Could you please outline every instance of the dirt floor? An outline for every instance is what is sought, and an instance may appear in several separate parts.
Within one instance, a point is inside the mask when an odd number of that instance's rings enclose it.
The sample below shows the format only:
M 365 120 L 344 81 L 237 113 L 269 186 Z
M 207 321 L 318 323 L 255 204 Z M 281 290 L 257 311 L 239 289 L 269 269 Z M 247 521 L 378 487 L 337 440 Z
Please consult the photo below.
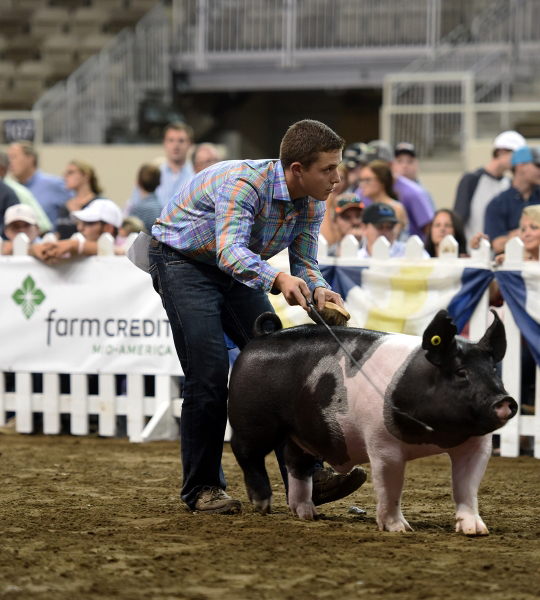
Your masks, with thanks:
M 202 516 L 188 513 L 179 500 L 180 464 L 178 443 L 131 444 L 125 439 L 74 438 L 70 436 L 14 435 L 0 435 L 0 532 L 0 598 L 74 600 L 81 598 L 222 599 L 378 598 L 415 599 L 535 599 L 540 597 L 540 462 L 532 458 L 505 459 L 492 457 L 480 493 L 481 513 L 492 534 L 486 538 L 468 538 L 454 532 L 449 463 L 446 457 L 436 457 L 409 463 L 403 500 L 404 513 L 416 532 L 404 534 L 381 533 L 376 528 L 374 491 L 370 480 L 348 499 L 321 507 L 325 517 L 317 522 L 301 521 L 289 516 L 274 459 L 268 460 L 277 500 L 274 514 L 262 518 L 247 506 L 241 473 L 229 448 L 225 447 L 224 464 L 231 494 L 244 500 L 244 513 L 238 516 Z M 349 514 L 351 504 L 367 509 L 366 517 Z

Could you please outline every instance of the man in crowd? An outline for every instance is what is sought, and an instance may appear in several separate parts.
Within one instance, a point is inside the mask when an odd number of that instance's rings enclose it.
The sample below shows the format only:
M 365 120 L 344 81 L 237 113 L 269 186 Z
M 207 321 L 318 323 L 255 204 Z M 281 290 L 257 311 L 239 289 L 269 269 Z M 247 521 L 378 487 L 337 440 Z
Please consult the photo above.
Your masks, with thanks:
M 193 150 L 191 160 L 193 165 L 194 173 L 196 174 L 208 167 L 221 161 L 221 159 L 218 150 L 214 144 L 208 143 L 202 143 L 195 146 Z
M 59 208 L 67 202 L 72 194 L 65 188 L 64 181 L 60 177 L 42 172 L 38 167 L 38 153 L 30 142 L 24 141 L 19 141 L 11 144 L 8 149 L 9 167 L 11 174 L 23 185 L 31 191 L 45 212 L 50 222 L 54 225 L 58 217 Z
M 393 208 L 389 205 L 385 203 L 373 203 L 364 209 L 362 216 L 362 221 L 361 230 L 363 243 L 357 254 L 357 258 L 371 258 L 373 246 L 378 237 L 384 236 L 390 244 L 390 257 L 401 257 L 405 256 L 406 243 L 397 241 L 397 225 L 399 221 Z M 424 249 L 423 258 L 429 258 L 429 254 Z
M 362 169 L 367 163 L 367 145 L 360 142 L 356 142 L 346 147 L 343 153 L 343 160 L 346 170 L 347 186 L 345 191 L 353 193 L 359 187 L 360 173 Z
M 424 239 L 427 229 L 433 218 L 434 212 L 430 202 L 423 188 L 414 182 L 401 175 L 394 176 L 394 189 L 398 196 L 398 200 L 403 204 L 407 212 L 409 223 L 409 235 L 417 235 Z M 394 152 L 391 146 L 386 142 L 382 140 L 376 140 L 368 143 L 367 163 L 371 162 L 375 160 L 381 160 L 387 163 L 391 171 L 394 159 Z M 361 196 L 362 200 L 366 206 L 372 202 L 369 199 L 362 197 L 361 190 L 359 187 L 356 192 Z
M 194 132 L 190 126 L 181 122 L 176 122 L 165 126 L 163 137 L 163 147 L 166 160 L 159 167 L 161 174 L 160 184 L 155 191 L 157 197 L 162 207 L 166 206 L 172 198 L 195 173 L 191 161 L 187 160 L 188 153 L 194 141 Z M 125 214 L 130 214 L 132 210 L 141 199 L 140 189 L 136 187 L 125 208 Z
M 524 146 L 512 152 L 511 163 L 513 174 L 512 184 L 510 188 L 496 196 L 487 206 L 485 217 L 485 232 L 491 240 L 493 251 L 497 254 L 503 253 L 506 242 L 512 237 L 519 235 L 519 223 L 523 209 L 530 205 L 540 204 L 540 149 Z
M 419 163 L 416 148 L 413 143 L 405 142 L 401 142 L 396 145 L 394 152 L 395 158 L 393 164 L 393 172 L 394 176 L 402 176 L 421 186 L 430 202 L 431 206 L 434 211 L 436 210 L 434 202 L 430 194 L 419 182 Z
M 159 168 L 153 165 L 148 164 L 142 166 L 139 170 L 137 178 L 137 184 L 141 198 L 139 202 L 131 209 L 130 216 L 138 217 L 143 223 L 148 233 L 149 233 L 156 219 L 160 216 L 162 207 L 156 195 L 155 190 L 159 187 L 160 183 L 161 173 Z
M 512 155 L 515 150 L 526 145 L 525 138 L 515 131 L 505 131 L 496 137 L 493 142 L 492 157 L 490 161 L 485 167 L 477 169 L 474 173 L 469 172 L 464 174 L 459 183 L 456 194 L 454 209 L 461 217 L 464 225 L 466 239 L 469 240 L 477 233 L 485 230 L 486 226 L 485 219 L 487 205 L 498 195 L 509 188 L 512 181 L 504 175 L 505 171 L 510 170 Z
M 5 211 L 4 222 L 5 227 L 4 234 L 8 241 L 3 242 L 2 247 L 2 255 L 10 255 L 13 251 L 13 241 L 19 233 L 25 233 L 28 237 L 30 244 L 40 243 L 39 232 L 39 228 L 36 214 L 30 206 L 20 203 L 11 206 Z
M 328 256 L 340 256 L 340 246 L 341 242 L 346 236 L 350 234 L 354 235 L 360 244 L 362 240 L 362 214 L 364 206 L 358 195 L 350 193 L 346 193 L 338 196 L 335 208 L 335 222 L 338 235 L 340 239 L 333 244 L 328 248 Z
M 6 153 L 0 151 L 0 180 L 14 191 L 20 203 L 25 204 L 31 207 L 35 214 L 38 222 L 40 233 L 44 234 L 52 229 L 52 225 L 46 214 L 35 197 L 30 190 L 16 181 L 9 173 L 9 159 Z
M 328 127 L 317 121 L 303 120 L 291 126 L 282 140 L 279 160 L 229 161 L 216 164 L 199 173 L 174 197 L 152 229 L 153 238 L 149 250 L 150 271 L 155 289 L 160 295 L 166 310 L 185 378 L 181 425 L 181 442 L 183 473 L 182 499 L 190 509 L 206 514 L 239 512 L 242 504 L 225 493 L 226 484 L 221 464 L 227 409 L 229 363 L 224 332 L 241 350 L 252 337 L 254 322 L 261 313 L 272 310 L 267 293 L 282 293 L 289 304 L 307 308 L 306 299 L 311 297 L 320 309 L 327 300 L 342 305 L 341 297 L 329 289 L 317 265 L 317 241 L 327 198 L 340 179 L 338 169 L 344 141 Z M 363 471 L 354 468 L 350 475 L 340 475 L 327 469 L 319 469 L 323 475 L 314 486 L 313 498 L 316 505 L 346 495 L 364 483 Z M 289 249 L 291 275 L 272 267 L 267 260 L 285 248 Z M 278 453 L 283 468 L 282 448 Z
M 0 177 L 0 236 L 4 236 L 4 222 L 5 214 L 8 208 L 19 203 L 19 201 L 14 191 L 3 182 Z
M 123 218 L 121 210 L 113 201 L 106 199 L 96 199 L 81 210 L 72 213 L 78 222 L 78 230 L 84 236 L 84 240 L 73 238 L 31 246 L 30 254 L 50 265 L 56 264 L 61 259 L 69 259 L 79 256 L 87 256 L 98 255 L 98 240 L 103 233 L 110 233 L 115 239 L 118 234 L 118 229 L 122 226 Z

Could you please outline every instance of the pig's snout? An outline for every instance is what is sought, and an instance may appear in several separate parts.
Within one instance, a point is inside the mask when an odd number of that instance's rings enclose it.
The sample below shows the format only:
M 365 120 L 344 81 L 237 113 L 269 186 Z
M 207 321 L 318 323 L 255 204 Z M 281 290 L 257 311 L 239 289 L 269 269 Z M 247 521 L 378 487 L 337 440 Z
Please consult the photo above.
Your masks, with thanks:
M 515 416 L 517 412 L 518 406 L 516 402 L 512 397 L 508 396 L 504 396 L 493 403 L 492 408 L 498 418 L 503 424 Z

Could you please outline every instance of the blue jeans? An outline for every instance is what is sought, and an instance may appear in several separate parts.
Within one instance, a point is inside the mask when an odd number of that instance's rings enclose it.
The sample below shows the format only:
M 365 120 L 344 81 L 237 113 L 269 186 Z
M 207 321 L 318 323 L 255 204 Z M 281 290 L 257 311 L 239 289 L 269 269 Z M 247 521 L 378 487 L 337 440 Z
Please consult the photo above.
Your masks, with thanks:
M 185 377 L 181 422 L 181 449 L 183 472 L 182 500 L 192 509 L 202 488 L 208 486 L 226 487 L 221 461 L 227 417 L 229 359 L 224 333 L 241 349 L 252 339 L 254 322 L 261 313 L 273 310 L 265 291 L 251 288 L 235 280 L 215 266 L 197 261 L 154 239 L 149 250 L 150 268 L 154 289 L 159 293 L 168 316 L 176 349 Z

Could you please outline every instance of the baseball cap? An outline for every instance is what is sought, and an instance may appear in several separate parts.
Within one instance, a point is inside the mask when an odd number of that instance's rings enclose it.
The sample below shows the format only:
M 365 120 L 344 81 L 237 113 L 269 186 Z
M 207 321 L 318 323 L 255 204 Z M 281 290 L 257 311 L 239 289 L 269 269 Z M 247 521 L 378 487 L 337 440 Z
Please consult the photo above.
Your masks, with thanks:
M 9 207 L 5 212 L 4 219 L 5 227 L 16 221 L 22 221 L 27 223 L 31 225 L 37 225 L 38 223 L 36 214 L 32 208 L 28 205 L 24 204 L 17 204 Z
M 514 151 L 511 161 L 511 165 L 514 166 L 521 164 L 531 163 L 531 162 L 540 167 L 540 149 L 533 147 L 524 146 Z
M 367 158 L 369 163 L 375 160 L 381 160 L 387 162 L 392 162 L 395 157 L 394 152 L 392 148 L 388 143 L 383 140 L 375 140 L 368 143 L 367 148 Z
M 362 215 L 362 222 L 365 224 L 377 224 L 385 222 L 397 223 L 399 221 L 394 210 L 390 205 L 383 203 L 374 203 L 366 207 Z
M 108 199 L 96 199 L 87 205 L 83 210 L 75 211 L 71 213 L 74 217 L 82 221 L 91 223 L 101 221 L 105 223 L 110 224 L 117 228 L 121 227 L 123 220 L 122 212 L 116 203 Z
M 515 151 L 520 148 L 526 145 L 526 140 L 522 135 L 515 131 L 509 130 L 511 131 L 506 131 L 500 134 L 494 139 L 493 144 L 493 149 L 505 149 Z
M 396 157 L 400 154 L 408 154 L 413 157 L 417 157 L 417 152 L 414 144 L 407 142 L 401 142 L 395 146 L 394 153 Z
M 355 168 L 361 164 L 367 164 L 367 145 L 363 143 L 358 142 L 350 145 L 346 147 L 343 153 L 343 162 L 346 168 L 351 169 Z
M 358 208 L 363 209 L 364 205 L 360 198 L 357 194 L 351 193 L 345 193 L 347 194 L 342 194 L 337 197 L 337 201 L 335 211 L 338 214 L 345 212 L 347 209 L 355 207 Z

